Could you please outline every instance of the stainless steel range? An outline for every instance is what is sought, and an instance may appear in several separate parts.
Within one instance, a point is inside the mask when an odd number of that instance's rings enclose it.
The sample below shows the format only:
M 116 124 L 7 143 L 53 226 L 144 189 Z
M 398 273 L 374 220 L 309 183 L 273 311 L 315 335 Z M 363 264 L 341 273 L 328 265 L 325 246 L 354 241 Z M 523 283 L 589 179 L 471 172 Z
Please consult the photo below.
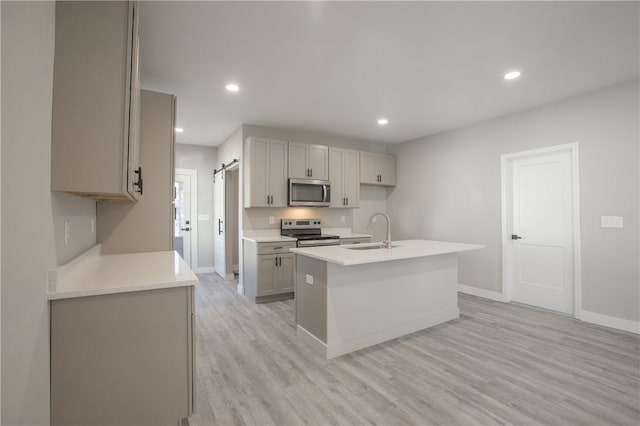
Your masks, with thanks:
M 317 218 L 312 219 L 281 219 L 281 235 L 296 238 L 298 247 L 307 247 L 333 245 L 339 245 L 340 241 L 339 236 L 326 234 L 323 234 L 321 230 L 321 219 Z

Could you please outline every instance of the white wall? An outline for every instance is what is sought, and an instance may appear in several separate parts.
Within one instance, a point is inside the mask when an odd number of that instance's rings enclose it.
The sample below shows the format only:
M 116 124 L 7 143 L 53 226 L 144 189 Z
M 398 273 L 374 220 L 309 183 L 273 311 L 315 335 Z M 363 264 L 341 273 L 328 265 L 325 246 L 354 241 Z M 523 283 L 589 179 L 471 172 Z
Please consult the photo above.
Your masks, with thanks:
M 486 244 L 486 249 L 460 255 L 459 283 L 493 291 L 501 291 L 501 229 L 500 158 L 502 154 L 578 141 L 580 153 L 580 174 L 583 310 L 633 321 L 640 321 L 639 250 L 639 84 L 635 81 L 572 98 L 538 108 L 394 146 L 390 150 L 397 155 L 397 186 L 389 193 L 388 208 L 393 220 L 394 238 L 422 238 Z M 624 215 L 625 229 L 600 229 L 600 215 Z
M 50 158 L 54 25 L 54 3 L 2 3 L 2 111 L 5 124 L 2 129 L 2 259 L 3 304 L 2 309 L 2 402 L 3 410 L 2 424 L 47 424 L 49 420 L 49 365 L 48 324 L 46 292 L 46 269 L 55 264 L 54 236 L 51 209 L 50 182 Z M 8 182 L 20 179 L 20 185 L 9 186 Z
M 194 145 L 176 144 L 175 155 L 175 168 L 196 169 L 198 174 L 197 182 L 198 192 L 197 196 L 198 202 L 198 211 L 195 217 L 198 242 L 198 257 L 197 264 L 198 268 L 213 268 L 213 252 L 214 248 L 213 237 L 214 227 L 213 223 L 214 219 L 213 214 L 213 169 L 221 167 L 217 159 L 217 148 Z M 198 215 L 208 215 L 209 220 L 199 220 Z
M 86 248 L 95 244 L 95 234 L 90 233 L 90 218 L 95 218 L 95 203 L 63 194 L 53 194 L 50 190 L 50 163 L 53 66 L 55 15 L 53 2 L 0 2 L 2 25 L 2 113 L 3 117 L 1 154 L 2 192 L 1 230 L 2 296 L 2 342 L 1 346 L 2 378 L 2 424 L 17 424 L 32 425 L 49 423 L 49 339 L 47 290 L 47 270 L 74 257 Z M 64 227 L 64 218 L 70 221 L 72 243 L 66 246 L 57 236 L 61 235 L 60 222 Z

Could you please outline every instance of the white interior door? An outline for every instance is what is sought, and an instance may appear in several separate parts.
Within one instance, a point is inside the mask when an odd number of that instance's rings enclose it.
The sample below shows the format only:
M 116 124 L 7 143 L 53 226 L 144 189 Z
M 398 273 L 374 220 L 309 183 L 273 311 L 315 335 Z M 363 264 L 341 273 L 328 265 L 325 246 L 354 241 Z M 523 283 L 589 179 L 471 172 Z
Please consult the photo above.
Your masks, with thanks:
M 175 185 L 174 192 L 175 196 L 174 205 L 174 245 L 175 249 L 183 258 L 190 267 L 192 267 L 191 239 L 193 224 L 191 203 L 192 205 L 191 174 L 186 174 L 176 173 L 174 185 Z
M 574 313 L 574 293 L 573 201 L 572 164 L 570 150 L 532 155 L 511 160 L 511 240 L 506 244 L 511 244 L 512 300 L 523 303 L 565 313 Z
M 213 208 L 214 220 L 214 271 L 224 279 L 226 279 L 226 246 L 225 237 L 226 233 L 225 206 L 225 171 L 223 170 L 215 174 L 214 181 Z

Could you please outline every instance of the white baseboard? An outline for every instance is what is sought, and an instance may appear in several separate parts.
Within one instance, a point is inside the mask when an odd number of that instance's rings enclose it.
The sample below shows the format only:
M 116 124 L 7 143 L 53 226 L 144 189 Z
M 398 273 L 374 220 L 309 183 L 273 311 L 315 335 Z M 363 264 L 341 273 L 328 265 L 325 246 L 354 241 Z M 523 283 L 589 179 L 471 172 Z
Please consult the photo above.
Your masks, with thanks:
M 301 326 L 297 324 L 297 336 L 314 351 L 322 356 L 326 358 L 327 356 L 327 345 Z
M 238 294 L 244 296 L 244 287 L 241 283 L 237 284 L 236 289 Z
M 458 292 L 459 292 L 475 296 L 497 301 L 503 301 L 503 297 L 502 293 L 470 286 L 462 284 L 458 284 Z
M 381 330 L 376 331 L 356 338 L 328 343 L 326 350 L 326 357 L 329 359 L 393 339 L 449 321 L 459 318 L 459 310 L 457 307 L 406 323 L 397 325 Z
M 209 273 L 213 273 L 214 271 L 214 267 L 198 267 L 197 269 L 196 267 L 195 273 L 200 274 Z
M 297 324 L 297 334 L 300 339 L 312 349 L 319 354 L 327 359 L 336 357 L 399 337 L 443 323 L 460 317 L 458 307 L 406 323 L 393 326 L 386 329 L 376 331 L 359 337 L 326 344 L 301 326 Z
M 592 312 L 583 310 L 580 315 L 580 319 L 585 322 L 591 323 L 636 334 L 640 334 L 640 322 L 633 321 Z

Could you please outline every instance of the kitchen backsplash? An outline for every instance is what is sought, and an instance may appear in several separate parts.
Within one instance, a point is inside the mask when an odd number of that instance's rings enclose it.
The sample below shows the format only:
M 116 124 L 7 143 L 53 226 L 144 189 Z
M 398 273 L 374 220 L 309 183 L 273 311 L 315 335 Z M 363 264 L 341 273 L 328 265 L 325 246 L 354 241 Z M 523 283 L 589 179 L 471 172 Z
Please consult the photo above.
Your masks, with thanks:
M 287 208 L 251 208 L 243 209 L 243 230 L 280 229 L 280 218 L 322 218 L 323 228 L 350 228 L 355 232 L 373 234 L 375 240 L 381 240 L 386 234 L 386 227 L 384 220 L 375 222 L 371 229 L 367 230 L 368 219 L 375 212 L 387 212 L 387 189 L 381 187 L 361 186 L 360 201 L 360 208 L 352 209 L 314 208 L 295 207 Z M 273 224 L 268 223 L 270 216 L 274 219 Z
M 96 202 L 78 197 L 59 192 L 51 192 L 56 252 L 56 262 L 58 266 L 66 263 L 96 244 Z M 65 243 L 65 222 L 67 222 L 67 240 Z
M 279 229 L 280 225 L 280 219 L 285 218 L 321 218 L 324 227 L 347 227 L 351 228 L 353 224 L 353 209 L 347 209 L 312 208 L 298 207 L 291 207 L 289 208 L 256 208 L 244 209 L 243 227 L 245 230 L 268 229 Z M 273 224 L 269 223 L 270 217 L 273 217 Z

